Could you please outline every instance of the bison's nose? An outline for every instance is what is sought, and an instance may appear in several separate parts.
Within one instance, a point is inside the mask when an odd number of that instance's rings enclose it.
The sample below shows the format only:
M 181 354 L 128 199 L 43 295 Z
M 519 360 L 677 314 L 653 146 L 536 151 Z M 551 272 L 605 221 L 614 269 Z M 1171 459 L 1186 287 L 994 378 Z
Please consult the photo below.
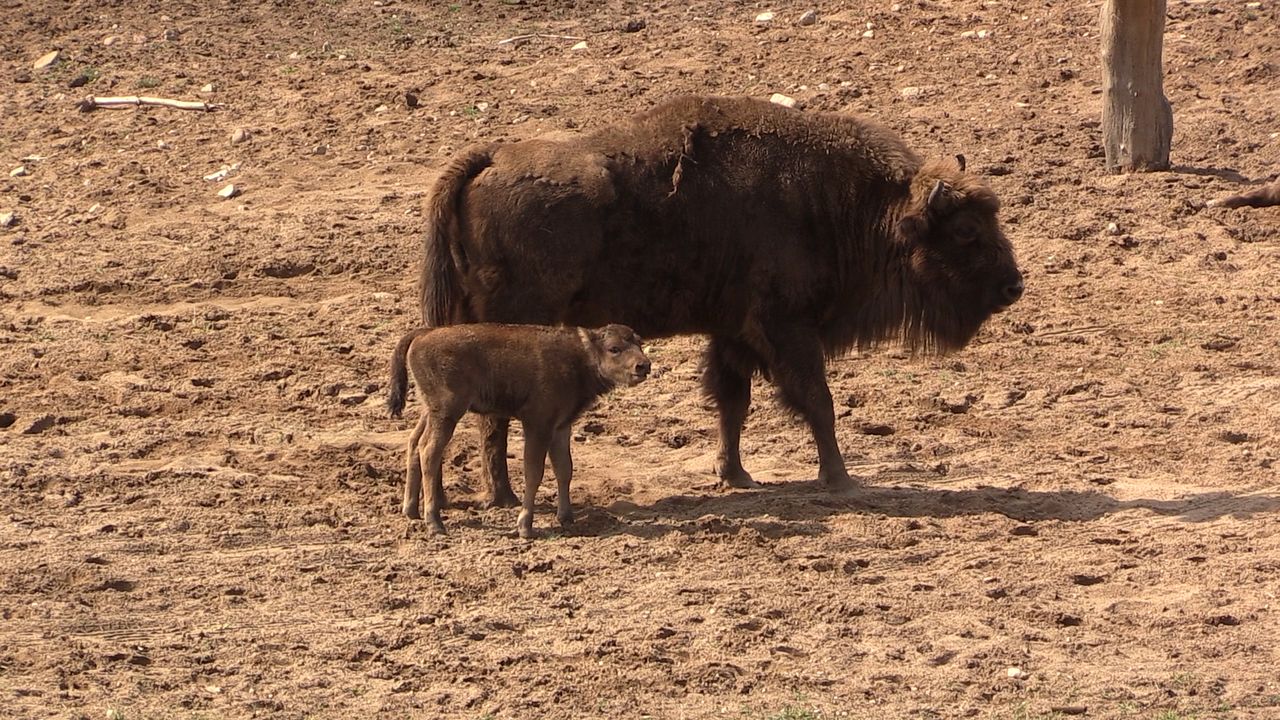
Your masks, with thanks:
M 646 377 L 649 373 L 651 369 L 651 363 L 647 361 L 636 363 L 635 370 L 636 375 L 640 377 Z
M 1019 277 L 1015 282 L 1005 286 L 1003 290 L 1004 299 L 1007 304 L 1011 304 L 1020 299 L 1024 292 L 1024 281 Z

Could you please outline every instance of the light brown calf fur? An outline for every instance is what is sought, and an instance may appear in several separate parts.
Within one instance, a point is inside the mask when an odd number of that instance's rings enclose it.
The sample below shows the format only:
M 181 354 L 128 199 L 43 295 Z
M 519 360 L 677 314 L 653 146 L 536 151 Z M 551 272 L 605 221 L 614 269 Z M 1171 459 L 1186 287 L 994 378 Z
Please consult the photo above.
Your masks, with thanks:
M 428 475 L 428 528 L 432 534 L 445 532 L 440 513 L 445 503 L 442 481 L 442 456 L 458 422 L 467 411 L 520 419 L 525 435 L 525 492 L 517 529 L 522 538 L 532 537 L 534 497 L 542 478 L 548 451 L 557 480 L 558 521 L 566 526 L 572 523 L 569 488 L 572 472 L 570 433 L 572 423 L 600 396 L 619 385 L 633 385 L 645 379 L 651 366 L 640 345 L 640 338 L 627 326 L 612 324 L 596 329 L 526 325 L 467 324 L 414 330 L 402 337 L 393 356 L 389 407 L 393 417 L 399 417 L 405 402 L 408 374 L 412 372 L 424 410 L 407 446 L 407 479 L 402 509 L 407 517 L 418 520 L 424 472 Z

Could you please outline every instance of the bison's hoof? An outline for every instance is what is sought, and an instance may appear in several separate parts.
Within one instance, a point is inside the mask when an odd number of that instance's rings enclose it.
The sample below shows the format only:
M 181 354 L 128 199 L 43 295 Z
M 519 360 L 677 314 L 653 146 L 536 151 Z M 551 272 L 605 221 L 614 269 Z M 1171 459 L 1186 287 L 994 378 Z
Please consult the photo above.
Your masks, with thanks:
M 820 471 L 819 478 L 819 482 L 834 493 L 849 493 L 854 491 L 859 488 L 861 484 L 857 480 L 850 476 L 846 470 L 841 468 L 837 471 L 828 472 L 826 471 Z
M 726 475 L 721 475 L 721 482 L 726 488 L 741 489 L 759 489 L 765 486 L 757 482 L 744 469 L 740 472 Z
M 419 506 L 406 504 L 402 508 L 402 512 L 408 519 L 415 520 L 419 520 L 423 518 L 420 512 Z
M 442 536 L 446 534 L 446 528 L 440 520 L 432 520 L 426 524 L 426 534 L 429 536 Z
M 569 527 L 573 525 L 574 521 L 574 517 L 572 511 L 567 513 L 558 513 L 557 517 L 559 524 L 563 527 Z
M 488 504 L 490 508 L 510 508 L 519 506 L 521 503 L 511 490 L 508 487 L 505 492 L 495 492 L 491 497 Z

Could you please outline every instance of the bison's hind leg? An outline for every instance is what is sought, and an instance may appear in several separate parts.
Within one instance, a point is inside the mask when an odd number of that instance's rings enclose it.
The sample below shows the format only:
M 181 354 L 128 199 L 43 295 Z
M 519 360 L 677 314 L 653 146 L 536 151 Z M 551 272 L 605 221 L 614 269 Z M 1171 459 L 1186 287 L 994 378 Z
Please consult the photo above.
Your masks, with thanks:
M 423 474 L 419 444 L 428 424 L 428 414 L 425 408 L 416 425 L 407 444 L 406 459 L 406 482 L 402 504 L 402 511 L 405 516 L 411 519 L 421 519 L 420 506 L 420 500 L 422 489 L 422 478 Z
M 567 425 L 556 431 L 552 438 L 549 452 L 551 462 L 557 481 L 557 519 L 562 527 L 567 527 L 573 524 L 573 514 L 570 499 L 570 485 L 573 471 L 573 467 L 570 449 L 571 426 Z
M 429 432 L 423 433 L 418 442 L 419 457 L 428 481 L 428 493 L 427 514 L 428 530 L 430 534 L 443 534 L 445 530 L 441 516 L 442 509 L 446 503 L 443 486 L 443 455 L 462 413 L 452 414 L 433 412 L 430 417 Z
M 489 484 L 490 494 L 489 507 L 503 508 L 516 507 L 521 503 L 510 487 L 507 458 L 509 419 L 505 417 L 485 415 L 479 418 L 478 426 L 481 439 L 482 472 Z
M 740 451 L 740 439 L 750 403 L 752 376 L 759 365 L 752 350 L 740 342 L 716 335 L 711 340 L 708 348 L 706 368 L 703 379 L 705 392 L 715 401 L 718 409 L 719 433 L 715 470 L 724 486 L 735 488 L 757 488 L 761 487 L 742 466 Z

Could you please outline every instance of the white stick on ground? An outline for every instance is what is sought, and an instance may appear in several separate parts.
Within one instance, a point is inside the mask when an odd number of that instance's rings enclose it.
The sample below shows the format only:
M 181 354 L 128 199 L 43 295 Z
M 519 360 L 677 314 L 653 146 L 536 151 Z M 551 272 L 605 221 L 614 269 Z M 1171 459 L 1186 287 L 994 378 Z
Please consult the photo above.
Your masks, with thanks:
M 168 107 L 185 110 L 211 111 L 218 107 L 214 104 L 201 101 L 184 101 L 162 98 L 139 96 L 101 97 L 89 96 L 79 102 L 78 106 L 81 112 L 89 112 L 98 108 L 111 109 L 148 105 Z
M 498 41 L 497 45 L 502 45 L 522 42 L 536 38 L 581 41 L 586 39 L 582 37 L 561 35 L 539 34 L 528 34 L 515 36 Z

